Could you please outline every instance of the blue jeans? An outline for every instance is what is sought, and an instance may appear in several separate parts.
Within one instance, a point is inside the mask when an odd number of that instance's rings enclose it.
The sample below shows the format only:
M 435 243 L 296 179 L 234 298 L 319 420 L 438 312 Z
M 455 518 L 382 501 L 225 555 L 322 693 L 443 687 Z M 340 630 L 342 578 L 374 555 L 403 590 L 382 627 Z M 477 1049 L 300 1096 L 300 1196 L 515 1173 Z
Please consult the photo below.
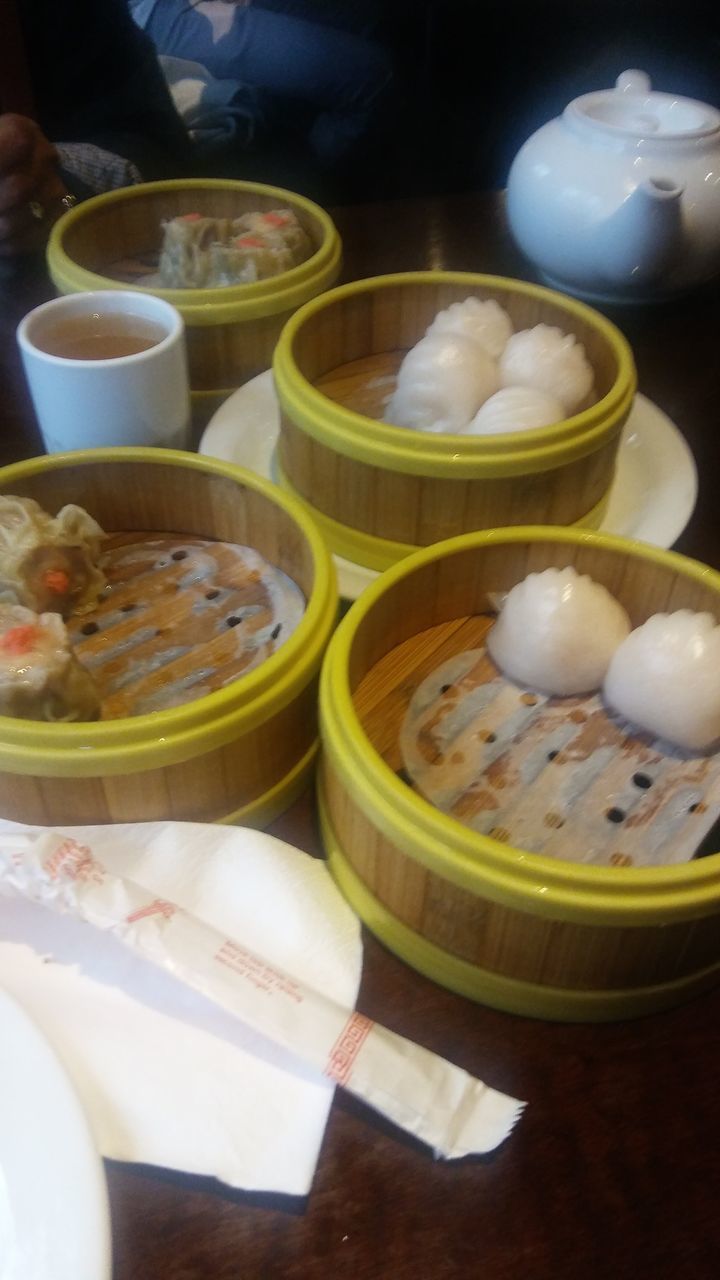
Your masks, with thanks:
M 215 78 L 236 80 L 262 92 L 272 111 L 292 125 L 293 112 L 299 106 L 310 112 L 309 141 L 315 153 L 328 165 L 344 156 L 368 133 L 380 112 L 392 79 L 391 61 L 379 44 L 354 33 L 294 15 L 247 6 L 228 5 L 219 0 L 129 0 L 136 23 L 145 29 L 159 53 L 201 62 Z

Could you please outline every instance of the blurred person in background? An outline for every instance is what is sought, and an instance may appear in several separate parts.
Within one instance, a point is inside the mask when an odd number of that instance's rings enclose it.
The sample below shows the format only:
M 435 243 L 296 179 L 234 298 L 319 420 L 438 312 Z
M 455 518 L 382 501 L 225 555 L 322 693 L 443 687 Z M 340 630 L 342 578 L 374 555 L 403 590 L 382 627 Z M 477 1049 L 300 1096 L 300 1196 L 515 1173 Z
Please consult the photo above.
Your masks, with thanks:
M 392 100 L 393 72 L 391 55 L 381 37 L 383 7 L 370 0 L 336 4 L 324 0 L 136 0 L 128 0 L 135 21 L 152 40 L 170 78 L 182 72 L 182 62 L 200 64 L 216 82 L 241 87 L 257 95 L 258 129 L 268 139 L 287 137 L 307 151 L 309 164 L 333 175 L 354 165 L 381 141 L 381 125 Z
M 0 59 L 0 257 L 6 260 L 43 246 L 55 220 L 77 199 L 141 180 L 180 175 L 189 160 L 188 136 L 173 106 L 151 42 L 136 27 L 123 0 L 2 0 L 3 21 Z

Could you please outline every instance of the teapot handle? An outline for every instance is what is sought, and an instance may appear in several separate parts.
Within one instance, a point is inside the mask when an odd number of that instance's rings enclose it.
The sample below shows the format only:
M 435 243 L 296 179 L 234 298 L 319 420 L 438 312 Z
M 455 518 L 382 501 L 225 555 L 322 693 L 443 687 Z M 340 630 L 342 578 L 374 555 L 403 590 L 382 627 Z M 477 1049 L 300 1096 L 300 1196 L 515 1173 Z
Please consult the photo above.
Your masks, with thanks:
M 645 72 L 635 69 L 630 69 L 622 72 L 618 77 L 616 81 L 615 88 L 621 93 L 634 93 L 646 95 L 650 93 L 651 89 L 651 81 L 649 76 Z

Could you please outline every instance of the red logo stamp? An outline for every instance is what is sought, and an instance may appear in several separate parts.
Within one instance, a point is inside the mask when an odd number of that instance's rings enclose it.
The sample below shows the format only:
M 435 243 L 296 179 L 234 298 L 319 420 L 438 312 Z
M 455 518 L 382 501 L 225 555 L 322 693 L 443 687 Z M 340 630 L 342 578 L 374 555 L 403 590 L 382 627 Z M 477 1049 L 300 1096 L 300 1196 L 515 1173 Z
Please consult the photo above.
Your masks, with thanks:
M 349 1080 L 355 1060 L 374 1025 L 373 1021 L 355 1011 L 347 1021 L 330 1052 L 325 1074 L 339 1084 L 344 1085 Z
M 49 877 L 55 879 L 62 877 L 74 880 L 87 880 L 92 874 L 100 869 L 88 847 L 80 844 L 71 838 L 67 838 L 57 846 L 47 860 L 45 869 Z

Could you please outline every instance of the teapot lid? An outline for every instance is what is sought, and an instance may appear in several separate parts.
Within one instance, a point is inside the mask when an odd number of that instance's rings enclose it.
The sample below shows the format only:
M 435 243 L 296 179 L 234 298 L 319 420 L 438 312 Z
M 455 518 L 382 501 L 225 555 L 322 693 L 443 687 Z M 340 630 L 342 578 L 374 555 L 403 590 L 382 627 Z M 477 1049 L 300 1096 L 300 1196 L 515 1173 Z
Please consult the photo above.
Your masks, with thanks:
M 574 124 L 580 127 L 627 137 L 684 141 L 704 137 L 720 130 L 720 112 L 710 105 L 691 99 L 652 90 L 649 76 L 638 70 L 626 70 L 619 76 L 613 89 L 589 93 L 573 100 L 565 110 L 565 116 Z

